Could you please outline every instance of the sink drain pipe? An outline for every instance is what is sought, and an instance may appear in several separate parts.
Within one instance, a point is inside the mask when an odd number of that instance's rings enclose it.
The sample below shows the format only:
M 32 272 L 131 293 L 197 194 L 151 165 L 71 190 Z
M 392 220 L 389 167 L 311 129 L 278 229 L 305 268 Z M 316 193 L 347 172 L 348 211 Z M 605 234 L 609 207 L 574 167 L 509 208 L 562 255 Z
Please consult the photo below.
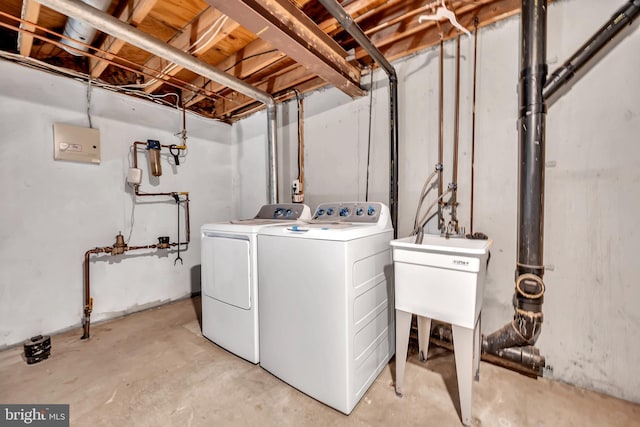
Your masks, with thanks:
M 522 0 L 520 80 L 519 78 L 519 110 L 518 131 L 519 135 L 518 224 L 516 279 L 515 290 L 513 301 L 515 312 L 513 320 L 498 330 L 483 339 L 483 351 L 495 354 L 501 349 L 534 345 L 540 333 L 543 320 L 542 306 L 545 288 L 543 280 L 544 192 L 545 136 L 546 108 L 543 90 L 547 74 L 546 55 L 546 22 L 547 0 Z
M 614 14 L 606 24 L 602 27 L 560 67 L 552 73 L 547 82 L 546 47 L 546 18 L 547 0 L 522 0 L 522 46 L 519 91 L 519 183 L 518 206 L 518 247 L 515 288 L 513 300 L 515 312 L 513 320 L 495 332 L 483 338 L 482 351 L 528 367 L 540 372 L 545 365 L 545 359 L 534 346 L 540 334 L 543 321 L 542 307 L 545 289 L 543 278 L 544 190 L 546 102 L 575 76 L 577 72 L 626 26 L 630 24 L 640 13 L 640 0 L 631 0 Z
M 519 136 L 520 142 L 519 171 L 518 260 L 514 301 L 515 319 L 482 340 L 482 360 L 533 376 L 541 376 L 545 365 L 545 358 L 534 345 L 539 335 L 542 322 L 542 305 L 544 291 L 542 253 L 543 234 L 544 144 L 545 140 L 544 125 L 546 111 L 545 102 L 551 102 L 557 92 L 575 76 L 577 72 L 626 26 L 630 25 L 640 14 L 640 0 L 631 0 L 614 14 L 607 23 L 603 26 L 560 67 L 545 82 L 544 43 L 546 30 L 542 13 L 546 12 L 546 5 L 529 0 L 523 1 L 522 18 L 523 55 L 521 59 Z M 431 330 L 430 341 L 445 348 L 453 349 L 450 325 L 441 325 Z
M 616 36 L 626 27 L 629 26 L 640 13 L 640 0 L 631 0 L 616 11 L 608 21 L 586 42 L 561 66 L 550 75 L 545 84 L 543 94 L 546 101 L 550 100 L 556 92 L 572 80 L 578 71 L 582 68 Z
M 398 228 L 397 224 L 398 214 L 398 81 L 395 69 L 361 29 L 346 10 L 335 0 L 318 0 L 326 9 L 386 73 L 389 80 L 389 112 L 390 116 L 389 120 L 390 142 L 390 185 L 389 202 L 390 214 L 394 232 L 394 238 L 397 238 Z

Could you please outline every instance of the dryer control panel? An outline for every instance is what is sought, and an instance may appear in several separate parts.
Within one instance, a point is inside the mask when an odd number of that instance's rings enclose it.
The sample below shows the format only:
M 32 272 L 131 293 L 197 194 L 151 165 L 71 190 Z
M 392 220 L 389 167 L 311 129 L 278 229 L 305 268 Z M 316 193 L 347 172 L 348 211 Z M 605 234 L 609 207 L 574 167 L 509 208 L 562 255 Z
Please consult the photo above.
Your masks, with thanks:
M 306 217 L 307 219 L 309 214 L 303 215 L 305 208 L 308 210 L 307 206 L 303 204 L 271 204 L 262 206 L 260 210 L 254 219 L 272 219 L 293 220 Z
M 321 204 L 317 207 L 313 217 L 313 221 L 341 222 L 352 223 L 377 223 L 381 219 L 383 208 L 382 203 L 372 202 L 342 202 L 340 203 L 325 203 Z

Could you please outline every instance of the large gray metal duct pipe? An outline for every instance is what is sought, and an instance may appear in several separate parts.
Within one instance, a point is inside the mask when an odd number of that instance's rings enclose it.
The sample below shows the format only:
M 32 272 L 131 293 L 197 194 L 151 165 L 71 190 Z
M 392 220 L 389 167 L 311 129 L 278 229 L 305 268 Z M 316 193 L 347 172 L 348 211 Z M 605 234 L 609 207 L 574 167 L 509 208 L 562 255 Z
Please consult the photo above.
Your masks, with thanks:
M 540 332 L 543 319 L 542 309 L 544 290 L 543 276 L 544 194 L 545 140 L 546 108 L 543 91 L 547 74 L 546 55 L 546 22 L 547 0 L 522 0 L 520 81 L 519 86 L 519 164 L 518 199 L 518 249 L 516 271 L 516 288 L 514 296 L 514 319 L 497 331 L 483 339 L 483 350 L 494 353 L 501 349 L 517 346 L 529 346 L 535 344 Z
M 268 126 L 269 180 L 268 197 L 270 203 L 278 203 L 278 196 L 277 178 L 276 125 L 277 113 L 275 100 L 271 95 L 244 82 L 198 59 L 127 24 L 112 16 L 90 6 L 78 0 L 36 0 L 40 3 L 69 17 L 84 21 L 106 33 L 191 71 L 228 87 L 265 104 L 267 108 Z
M 398 211 L 398 84 L 397 75 L 395 69 L 371 41 L 343 7 L 335 0 L 318 0 L 326 9 L 387 74 L 389 79 L 390 103 L 389 107 L 390 119 L 390 186 L 389 203 L 391 218 L 394 230 L 394 238 L 397 238 L 398 229 L 397 225 Z

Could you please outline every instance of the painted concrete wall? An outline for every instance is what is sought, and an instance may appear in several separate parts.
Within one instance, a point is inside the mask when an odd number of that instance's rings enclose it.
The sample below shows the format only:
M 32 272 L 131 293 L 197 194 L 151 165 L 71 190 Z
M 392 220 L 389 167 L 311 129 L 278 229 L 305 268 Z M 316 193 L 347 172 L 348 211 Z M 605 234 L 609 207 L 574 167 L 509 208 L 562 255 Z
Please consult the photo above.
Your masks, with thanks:
M 155 138 L 166 144 L 182 142 L 175 134 L 181 130 L 182 118 L 177 110 L 94 88 L 91 93 L 91 112 L 93 127 L 100 129 L 102 161 L 100 165 L 55 161 L 53 155 L 53 122 L 88 127 L 86 85 L 2 61 L 0 61 L 0 197 L 3 201 L 0 218 L 0 348 L 17 343 L 37 334 L 48 334 L 80 325 L 83 303 L 83 255 L 87 249 L 112 245 L 120 230 L 132 246 L 156 243 L 158 236 L 170 236 L 172 242 L 177 240 L 177 207 L 173 199 L 138 200 L 133 211 L 132 193 L 125 180 L 131 161 L 131 143 Z M 191 246 L 182 255 L 185 264 L 174 266 L 175 251 L 138 251 L 115 257 L 101 255 L 91 257 L 91 280 L 94 303 L 92 321 L 99 321 L 186 296 L 199 289 L 199 230 L 202 223 L 229 218 L 232 212 L 232 151 L 230 126 L 187 115 L 188 153 L 177 167 L 171 165 L 166 156 L 163 160 L 163 175 L 159 178 L 149 177 L 147 155 L 140 151 L 139 164 L 143 170 L 142 192 L 189 191 L 191 200 Z M 186 237 L 182 227 L 181 240 Z
M 640 144 L 640 88 L 637 71 L 640 67 L 640 30 L 637 23 L 626 31 L 626 36 L 559 100 L 549 107 L 547 126 L 547 159 L 545 241 L 546 286 L 543 333 L 537 344 L 553 369 L 545 373 L 550 377 L 640 403 L 640 367 L 636 361 L 640 348 L 640 289 L 637 285 L 640 265 L 636 260 L 638 234 L 635 223 L 640 206 Z M 519 67 L 519 15 L 479 32 L 478 79 L 475 180 L 474 231 L 483 231 L 494 240 L 484 300 L 483 333 L 491 333 L 513 318 L 512 298 L 516 251 L 517 151 L 517 90 Z M 323 201 L 365 199 L 369 104 L 368 97 L 352 100 L 332 88 L 305 97 L 306 201 L 312 208 Z M 431 49 L 396 64 L 400 83 L 400 166 L 399 237 L 410 233 L 421 185 L 437 163 L 438 123 L 438 49 Z M 612 15 L 618 5 L 594 0 L 553 2 L 548 13 L 548 68 L 555 69 Z M 378 71 L 374 73 L 373 118 L 371 137 L 370 200 L 388 201 L 388 94 L 385 75 Z M 469 232 L 473 39 L 462 38 L 459 191 L 459 219 Z M 264 188 L 266 158 L 262 139 L 267 124 L 263 113 L 234 124 L 234 135 L 243 154 L 237 164 L 235 187 L 245 189 Z M 279 143 L 281 201 L 290 201 L 290 185 L 297 174 L 296 107 L 293 101 L 281 107 Z M 455 42 L 445 43 L 445 183 L 451 182 L 455 81 Z M 243 214 L 252 215 L 259 204 L 243 197 L 239 209 Z M 368 85 L 369 77 L 365 76 L 362 84 Z

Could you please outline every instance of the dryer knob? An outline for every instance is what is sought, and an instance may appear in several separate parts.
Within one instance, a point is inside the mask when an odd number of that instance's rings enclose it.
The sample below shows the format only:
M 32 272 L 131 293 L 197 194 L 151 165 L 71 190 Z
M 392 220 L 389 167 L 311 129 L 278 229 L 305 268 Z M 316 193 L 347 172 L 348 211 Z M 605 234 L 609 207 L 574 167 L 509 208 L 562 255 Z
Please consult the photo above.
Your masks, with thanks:
M 357 208 L 356 211 L 356 215 L 358 216 L 362 216 L 364 214 L 364 210 L 361 208 Z
M 326 211 L 327 215 L 333 215 L 334 213 L 334 209 L 332 208 L 328 208 Z
M 373 206 L 369 206 L 367 212 L 369 216 L 373 216 L 375 213 L 375 208 Z
M 349 215 L 349 209 L 346 207 L 342 207 L 340 210 L 340 216 L 345 217 Z

